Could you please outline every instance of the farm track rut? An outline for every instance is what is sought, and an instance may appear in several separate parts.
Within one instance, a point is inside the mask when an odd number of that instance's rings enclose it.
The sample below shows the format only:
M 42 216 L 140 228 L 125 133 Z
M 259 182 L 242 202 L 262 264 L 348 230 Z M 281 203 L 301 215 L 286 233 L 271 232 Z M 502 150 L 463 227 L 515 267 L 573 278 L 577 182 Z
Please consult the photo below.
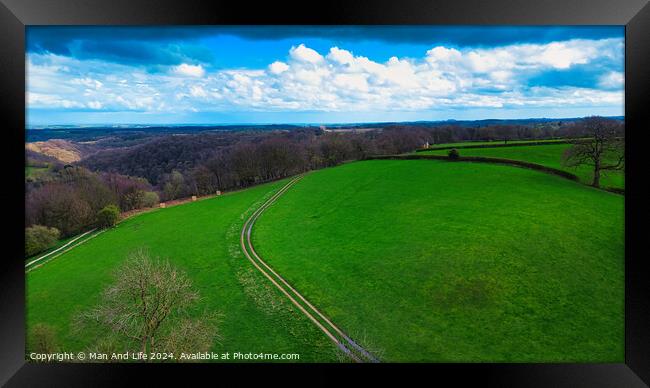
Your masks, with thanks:
M 380 362 L 372 354 L 354 341 L 311 303 L 265 262 L 255 250 L 251 240 L 252 230 L 256 220 L 281 196 L 304 176 L 300 175 L 294 178 L 258 208 L 244 223 L 240 237 L 240 243 L 242 250 L 247 258 L 259 272 L 267 278 L 277 288 L 319 329 L 343 352 L 356 362 Z

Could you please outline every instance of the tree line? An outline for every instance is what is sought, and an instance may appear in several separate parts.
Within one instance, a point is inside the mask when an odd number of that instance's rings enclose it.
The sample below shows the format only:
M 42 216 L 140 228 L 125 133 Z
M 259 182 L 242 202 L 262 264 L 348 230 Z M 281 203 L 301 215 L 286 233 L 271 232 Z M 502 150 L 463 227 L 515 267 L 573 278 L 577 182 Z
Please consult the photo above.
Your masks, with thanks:
M 375 155 L 388 155 L 412 151 L 426 144 L 436 144 L 466 141 L 493 141 L 528 140 L 582 136 L 588 132 L 574 122 L 553 122 L 542 125 L 490 125 L 482 127 L 463 127 L 456 125 L 443 125 L 434 127 L 394 124 L 377 130 L 363 131 L 331 131 L 310 127 L 281 131 L 258 131 L 172 135 L 156 138 L 144 144 L 123 149 L 110 149 L 99 152 L 83 160 L 80 164 L 94 171 L 108 171 L 126 175 L 146 178 L 164 201 L 194 195 L 212 194 L 217 190 L 237 189 L 310 170 L 333 166 L 347 160 L 356 160 Z
M 407 152 L 422 146 L 430 138 L 425 130 L 410 128 L 390 128 L 377 133 L 329 132 L 316 128 L 305 128 L 288 131 L 258 132 L 236 132 L 225 134 L 207 134 L 172 136 L 157 138 L 140 146 L 119 150 L 105 150 L 92 155 L 79 164 L 91 170 L 109 172 L 145 178 L 164 201 L 195 195 L 213 194 L 218 190 L 222 191 L 247 187 L 256 184 L 286 177 L 309 170 L 337 165 L 344 161 L 361 159 L 374 154 Z
M 146 179 L 107 172 L 93 172 L 81 166 L 65 165 L 55 165 L 48 172 L 26 182 L 25 222 L 27 227 L 26 232 L 26 255 L 31 256 L 51 247 L 59 237 L 68 237 L 97 226 L 109 226 L 116 221 L 115 213 L 146 207 L 156 206 L 159 201 L 158 195 Z

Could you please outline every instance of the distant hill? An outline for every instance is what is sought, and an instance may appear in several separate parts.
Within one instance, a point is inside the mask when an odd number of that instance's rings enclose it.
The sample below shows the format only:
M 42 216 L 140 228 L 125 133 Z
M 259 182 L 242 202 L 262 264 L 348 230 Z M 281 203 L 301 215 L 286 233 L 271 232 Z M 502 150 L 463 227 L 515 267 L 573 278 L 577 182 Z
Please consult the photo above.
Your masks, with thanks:
M 123 139 L 129 137 L 145 137 L 168 134 L 188 134 L 206 132 L 247 131 L 253 130 L 258 131 L 289 130 L 305 127 L 296 125 L 286 125 L 275 124 L 271 125 L 226 125 L 212 126 L 198 125 L 176 126 L 143 126 L 139 125 L 129 126 L 114 126 L 92 127 L 59 126 L 30 128 L 26 129 L 26 142 L 46 141 L 52 139 L 64 139 L 79 142 L 85 142 L 92 141 L 105 137 L 116 136 Z
M 538 125 L 556 122 L 567 123 L 576 121 L 582 118 L 529 118 L 525 119 L 499 119 L 465 120 L 416 121 L 402 122 L 379 122 L 322 124 L 316 123 L 294 124 L 248 124 L 226 125 L 125 125 L 103 126 L 83 126 L 65 125 L 32 127 L 26 129 L 26 142 L 46 141 L 52 139 L 61 139 L 79 142 L 87 142 L 112 136 L 118 137 L 122 140 L 129 138 L 140 138 L 168 134 L 188 134 L 205 132 L 262 131 L 292 130 L 309 127 L 332 129 L 374 128 L 378 129 L 397 126 L 409 126 L 426 128 L 450 125 L 455 125 L 463 127 L 482 127 L 490 125 Z M 623 116 L 609 117 L 618 120 L 624 120 Z
M 371 126 L 375 128 L 379 128 L 400 125 L 427 127 L 435 127 L 449 125 L 455 125 L 463 127 L 482 127 L 492 125 L 531 125 L 552 123 L 557 122 L 568 123 L 578 121 L 583 117 L 575 117 L 573 118 L 537 118 L 515 119 L 492 119 L 470 120 L 457 120 L 421 121 L 397 122 L 364 123 L 342 124 L 334 124 L 326 125 L 327 128 L 347 128 L 366 127 Z M 619 120 L 623 121 L 625 116 L 613 116 L 609 119 Z

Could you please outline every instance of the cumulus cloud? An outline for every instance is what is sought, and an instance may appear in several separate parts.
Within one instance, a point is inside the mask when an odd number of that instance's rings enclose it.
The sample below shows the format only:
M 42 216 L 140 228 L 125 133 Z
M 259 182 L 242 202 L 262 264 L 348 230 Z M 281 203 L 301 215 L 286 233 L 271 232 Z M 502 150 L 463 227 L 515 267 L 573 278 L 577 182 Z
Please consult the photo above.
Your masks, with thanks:
M 354 61 L 354 57 L 351 52 L 341 49 L 337 47 L 332 47 L 327 57 L 329 59 L 339 64 L 349 64 Z
M 312 49 L 307 47 L 303 44 L 298 45 L 300 46 L 295 47 L 295 46 L 291 48 L 289 53 L 291 58 L 299 62 L 302 62 L 315 64 L 322 63 L 324 58 L 316 51 Z
M 201 65 L 191 65 L 184 63 L 177 66 L 173 67 L 173 72 L 180 75 L 192 77 L 202 77 L 205 75 L 205 71 Z
M 225 69 L 209 72 L 200 65 L 183 64 L 170 67 L 168 72 L 151 73 L 132 67 L 114 64 L 96 63 L 50 54 L 30 54 L 28 58 L 28 105 L 35 108 L 97 109 L 180 112 L 205 111 L 311 111 L 330 112 L 417 111 L 438 109 L 600 106 L 621 104 L 623 79 L 622 67 L 623 39 L 603 39 L 599 40 L 571 40 L 541 44 L 520 44 L 490 48 L 461 48 L 438 46 L 423 52 L 421 58 L 401 58 L 394 56 L 385 61 L 376 61 L 343 48 L 333 47 L 322 54 L 304 44 L 290 47 L 286 58 L 281 58 L 259 69 Z M 552 71 L 563 71 L 597 62 L 608 64 L 594 87 L 544 86 L 529 87 L 527 81 L 530 77 Z
M 269 69 L 271 73 L 276 74 L 280 74 L 288 70 L 289 66 L 285 63 L 280 61 L 276 61 L 269 65 Z
M 337 74 L 333 80 L 333 84 L 338 87 L 345 89 L 357 90 L 358 91 L 367 92 L 369 88 L 367 81 L 367 76 L 364 74 Z

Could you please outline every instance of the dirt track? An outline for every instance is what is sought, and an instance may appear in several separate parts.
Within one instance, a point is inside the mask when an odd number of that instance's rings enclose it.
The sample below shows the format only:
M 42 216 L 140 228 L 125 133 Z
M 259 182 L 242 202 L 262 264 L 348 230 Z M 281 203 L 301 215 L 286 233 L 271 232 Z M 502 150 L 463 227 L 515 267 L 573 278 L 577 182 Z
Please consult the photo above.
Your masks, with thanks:
M 302 178 L 302 175 L 294 178 L 284 186 L 276 193 L 259 207 L 245 222 L 242 229 L 240 239 L 240 244 L 243 251 L 248 260 L 306 316 L 331 340 L 346 354 L 352 359 L 357 362 L 380 362 L 375 357 L 355 342 L 316 308 L 303 296 L 265 262 L 262 259 L 255 250 L 251 241 L 251 235 L 254 224 L 261 214 L 292 186 Z

